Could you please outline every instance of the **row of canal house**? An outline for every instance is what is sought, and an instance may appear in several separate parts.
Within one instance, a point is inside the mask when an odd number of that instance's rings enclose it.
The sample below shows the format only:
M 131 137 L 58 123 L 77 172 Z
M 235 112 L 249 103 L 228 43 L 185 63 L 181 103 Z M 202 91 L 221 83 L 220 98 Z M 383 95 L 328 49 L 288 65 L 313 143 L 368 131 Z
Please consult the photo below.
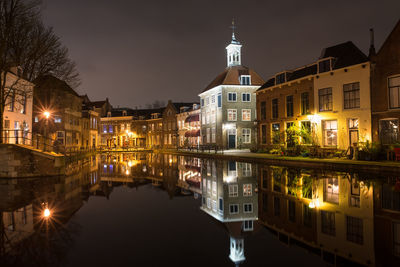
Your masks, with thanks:
M 33 145 L 38 146 L 46 139 L 46 144 L 54 148 L 59 147 L 59 149 L 72 150 L 86 150 L 95 149 L 100 143 L 99 137 L 100 123 L 100 118 L 106 115 L 112 108 L 107 98 L 105 101 L 91 101 L 87 95 L 81 96 L 64 81 L 50 75 L 38 77 L 34 82 L 35 86 L 33 96 L 33 131 L 34 135 L 33 140 Z M 49 112 L 49 118 L 45 118 L 45 111 Z
M 108 112 L 106 116 L 101 118 L 101 141 L 100 146 L 108 148 L 171 148 L 192 146 L 196 146 L 201 143 L 200 134 L 200 126 L 199 105 L 196 103 L 177 103 L 170 101 L 165 107 L 148 109 L 115 108 Z
M 313 142 L 325 147 L 335 147 L 346 150 L 351 144 L 361 141 L 371 140 L 371 116 L 370 93 L 370 64 L 368 58 L 351 42 L 347 42 L 323 49 L 321 56 L 316 62 L 291 71 L 286 71 L 278 73 L 257 90 L 257 103 L 259 135 L 259 147 L 267 147 L 273 144 L 286 143 L 286 130 L 293 126 L 304 129 L 315 134 L 314 139 L 303 140 L 304 143 Z
M 21 76 L 22 70 L 18 67 L 10 69 L 6 76 L 6 87 L 5 91 L 6 97 L 5 108 L 2 122 L 3 126 L 3 143 L 22 144 L 31 145 L 38 148 L 44 148 L 45 142 L 48 150 L 53 149 L 57 146 L 59 150 L 69 150 L 92 149 L 96 148 L 99 144 L 99 137 L 100 117 L 104 116 L 112 107 L 108 101 L 90 101 L 87 95 L 81 96 L 65 82 L 51 75 L 46 75 L 39 77 L 32 82 L 28 81 Z M 44 112 L 48 112 L 49 116 L 47 119 Z
M 263 84 L 256 92 L 257 100 L 258 144 L 259 148 L 267 148 L 274 144 L 287 143 L 287 130 L 294 125 L 298 129 L 304 129 L 311 133 L 311 138 L 299 140 L 302 144 L 312 143 L 325 147 L 333 147 L 345 150 L 355 143 L 369 141 L 379 142 L 383 144 L 394 144 L 400 141 L 398 132 L 400 113 L 400 21 L 376 54 L 373 41 L 373 34 L 371 30 L 371 45 L 368 57 L 350 41 L 323 49 L 320 57 L 314 62 L 296 69 L 277 73 Z

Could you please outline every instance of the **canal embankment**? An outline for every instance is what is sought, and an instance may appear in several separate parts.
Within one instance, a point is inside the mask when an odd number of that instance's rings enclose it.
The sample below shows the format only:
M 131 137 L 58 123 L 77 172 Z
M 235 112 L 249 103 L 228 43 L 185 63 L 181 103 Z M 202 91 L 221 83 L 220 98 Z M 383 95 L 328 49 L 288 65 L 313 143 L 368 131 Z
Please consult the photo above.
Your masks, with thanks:
M 34 177 L 45 176 L 56 176 L 65 174 L 65 158 L 63 154 L 59 154 L 52 152 L 46 152 L 33 148 L 29 146 L 12 144 L 0 144 L 0 178 Z
M 400 173 L 400 162 L 388 161 L 370 161 L 352 160 L 340 158 L 314 158 L 298 156 L 283 156 L 271 154 L 236 151 L 227 151 L 215 153 L 215 151 L 205 152 L 197 151 L 164 149 L 162 150 L 154 150 L 155 153 L 159 153 L 189 156 L 193 156 L 201 158 L 209 158 L 225 160 L 229 160 L 267 164 L 281 166 L 301 168 L 318 168 L 326 170 L 345 171 L 385 173 Z

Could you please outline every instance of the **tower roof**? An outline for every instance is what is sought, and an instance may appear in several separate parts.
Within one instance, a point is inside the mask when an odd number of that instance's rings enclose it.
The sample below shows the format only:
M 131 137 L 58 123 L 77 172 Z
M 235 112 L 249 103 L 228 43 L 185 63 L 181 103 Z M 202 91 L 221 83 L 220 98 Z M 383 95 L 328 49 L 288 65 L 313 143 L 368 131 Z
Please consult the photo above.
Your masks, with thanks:
M 217 86 L 222 85 L 241 85 L 240 82 L 240 76 L 243 75 L 250 75 L 251 77 L 251 85 L 255 86 L 259 86 L 263 84 L 264 84 L 264 80 L 253 70 L 247 67 L 240 65 L 236 65 L 238 66 L 234 66 L 228 67 L 213 80 L 202 92 L 202 93 Z

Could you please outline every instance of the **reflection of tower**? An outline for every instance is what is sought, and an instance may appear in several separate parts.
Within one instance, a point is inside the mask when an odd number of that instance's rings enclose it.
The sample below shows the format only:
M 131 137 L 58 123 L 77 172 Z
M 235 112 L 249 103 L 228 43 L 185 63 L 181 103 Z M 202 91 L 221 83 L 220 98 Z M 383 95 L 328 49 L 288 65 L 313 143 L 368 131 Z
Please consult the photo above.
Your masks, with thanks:
M 235 264 L 237 266 L 241 263 L 245 261 L 244 250 L 244 239 L 242 238 L 236 238 L 232 236 L 230 238 L 230 253 L 229 257 Z
M 218 161 L 204 160 L 202 168 L 202 205 L 200 209 L 222 223 L 222 225 L 229 234 L 230 238 L 230 253 L 229 257 L 232 261 L 237 266 L 245 261 L 244 248 L 244 240 L 245 236 L 252 234 L 254 230 L 254 224 L 258 219 L 258 206 L 257 181 L 255 172 L 251 172 L 254 168 L 251 163 L 247 163 L 231 161 Z

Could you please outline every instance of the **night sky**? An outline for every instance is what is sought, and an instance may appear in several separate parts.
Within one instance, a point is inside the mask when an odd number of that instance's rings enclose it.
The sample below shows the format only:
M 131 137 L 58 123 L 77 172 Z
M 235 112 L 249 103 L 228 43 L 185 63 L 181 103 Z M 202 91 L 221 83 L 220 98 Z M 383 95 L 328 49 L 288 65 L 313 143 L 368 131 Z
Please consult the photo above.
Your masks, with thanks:
M 69 49 L 71 58 L 76 62 L 82 79 L 82 85 L 76 90 L 81 94 L 88 94 L 92 101 L 102 100 L 108 97 L 114 107 L 142 107 L 157 100 L 190 101 L 198 101 L 198 95 L 226 66 L 225 48 L 231 38 L 230 22 L 234 17 L 237 25 L 236 37 L 243 44 L 242 53 L 242 64 L 253 69 L 266 79 L 277 72 L 311 63 L 319 57 L 322 48 L 351 40 L 367 54 L 369 45 L 369 28 L 375 28 L 375 45 L 378 49 L 400 17 L 400 0 L 387 1 L 383 0 L 311 1 L 243 1 L 148 0 L 144 1 L 100 0 L 44 0 L 43 11 L 43 19 L 47 25 L 53 27 L 55 32 Z

